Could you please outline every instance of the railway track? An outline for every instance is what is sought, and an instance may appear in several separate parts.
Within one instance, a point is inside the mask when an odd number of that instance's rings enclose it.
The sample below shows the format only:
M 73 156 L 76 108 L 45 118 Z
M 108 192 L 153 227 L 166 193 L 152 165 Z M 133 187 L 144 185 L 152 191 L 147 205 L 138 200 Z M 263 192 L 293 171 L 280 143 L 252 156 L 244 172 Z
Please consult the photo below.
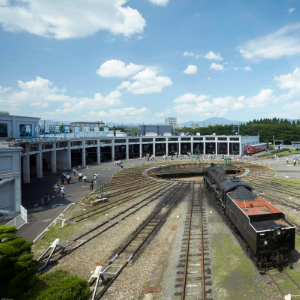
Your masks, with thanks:
M 177 188 L 178 184 L 170 184 L 177 189 L 175 192 L 168 186 L 157 194 L 157 193 L 154 194 L 122 211 L 109 219 L 103 222 L 84 233 L 78 236 L 67 244 L 69 246 L 62 250 L 60 247 L 52 247 L 52 249 L 49 247 L 39 258 L 40 266 L 39 271 L 51 264 L 57 263 L 60 259 L 69 254 L 93 239 L 99 236 L 108 230 L 115 226 L 147 205 L 165 194 L 169 200 L 169 195 L 173 195 L 181 188 Z
M 201 184 L 193 184 L 193 189 L 190 207 L 190 212 L 186 217 L 183 242 L 181 252 L 177 275 L 179 275 L 175 289 L 174 299 L 189 300 L 187 299 L 208 300 L 212 300 L 211 295 L 212 291 L 211 288 L 212 284 L 211 277 L 210 260 L 208 250 L 208 244 L 205 207 L 203 207 L 202 199 Z
M 143 224 L 141 228 L 137 231 L 114 257 L 105 267 L 102 267 L 102 270 L 109 271 L 110 277 L 109 279 L 104 277 L 104 275 L 101 279 L 101 274 L 99 273 L 97 278 L 94 278 L 90 283 L 91 288 L 93 291 L 90 299 L 101 299 L 109 290 L 109 289 L 134 257 L 152 234 L 155 230 L 169 213 L 174 206 L 190 188 L 192 185 L 183 183 L 175 192 L 170 195 L 167 199 L 156 211 L 152 213 L 149 217 Z
M 79 222 L 87 219 L 91 217 L 109 210 L 114 208 L 125 203 L 126 203 L 151 192 L 154 192 L 153 196 L 154 195 L 159 192 L 161 189 L 167 186 L 171 186 L 173 184 L 171 183 L 163 183 L 158 186 L 155 185 L 153 189 L 153 186 L 144 189 L 144 192 L 131 195 L 132 196 L 126 196 L 123 198 L 112 202 L 101 206 L 101 207 L 91 210 L 85 213 L 80 214 L 79 216 L 75 216 L 69 219 L 70 221 L 74 221 Z M 159 191 L 155 192 L 158 188 L 160 190 Z
M 284 297 L 289 294 L 292 295 L 300 295 L 300 288 L 299 284 L 292 278 L 296 275 L 290 273 L 285 269 L 281 270 L 277 269 L 272 269 L 265 272 L 270 278 L 273 283 L 277 288 L 281 295 L 282 295 L 283 299 L 285 299 Z

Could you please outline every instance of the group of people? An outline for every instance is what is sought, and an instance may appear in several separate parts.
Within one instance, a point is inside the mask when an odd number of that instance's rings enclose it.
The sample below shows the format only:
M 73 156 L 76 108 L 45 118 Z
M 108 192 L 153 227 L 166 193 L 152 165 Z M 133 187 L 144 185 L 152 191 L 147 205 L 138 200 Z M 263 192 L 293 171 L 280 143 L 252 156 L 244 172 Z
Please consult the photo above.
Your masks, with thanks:
M 58 183 L 54 185 L 54 191 L 56 192 L 56 196 L 60 196 L 61 193 L 62 198 L 65 198 L 65 188 L 64 184 L 61 188 Z

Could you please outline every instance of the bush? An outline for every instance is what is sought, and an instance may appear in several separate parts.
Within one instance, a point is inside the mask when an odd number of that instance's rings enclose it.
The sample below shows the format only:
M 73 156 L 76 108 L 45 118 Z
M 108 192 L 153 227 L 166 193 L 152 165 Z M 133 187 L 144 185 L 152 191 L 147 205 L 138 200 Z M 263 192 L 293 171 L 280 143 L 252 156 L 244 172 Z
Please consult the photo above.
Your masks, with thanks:
M 45 274 L 39 277 L 36 277 L 32 283 L 35 287 L 23 295 L 22 299 L 31 300 L 76 300 L 87 300 L 89 297 L 89 286 L 87 281 L 77 276 L 71 274 L 66 271 L 60 269 L 55 271 Z
M 0 225 L 0 254 L 5 256 L 0 259 L 0 295 L 9 298 L 14 298 L 19 299 L 23 292 L 27 290 L 30 285 L 31 280 L 38 271 L 37 266 L 38 262 L 32 259 L 34 255 L 30 254 L 31 250 L 32 242 L 19 237 L 14 237 L 17 232 L 17 228 L 13 226 Z

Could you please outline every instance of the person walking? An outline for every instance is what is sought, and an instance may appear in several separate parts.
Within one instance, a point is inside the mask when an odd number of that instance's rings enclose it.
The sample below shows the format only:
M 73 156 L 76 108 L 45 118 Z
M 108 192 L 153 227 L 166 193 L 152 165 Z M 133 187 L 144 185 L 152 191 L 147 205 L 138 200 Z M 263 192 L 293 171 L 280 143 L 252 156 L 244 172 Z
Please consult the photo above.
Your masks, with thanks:
M 65 175 L 63 174 L 62 173 L 61 180 L 62 185 L 64 185 Z
M 94 176 L 93 180 L 96 184 L 97 178 L 96 174 L 95 173 Z
M 70 175 L 68 173 L 66 177 L 67 181 L 67 184 L 70 184 Z
M 286 159 L 288 165 L 289 160 L 287 156 Z
M 91 180 L 90 185 L 90 191 L 93 191 L 93 183 L 94 185 L 93 180 Z
M 73 171 L 74 176 L 75 176 L 77 171 L 75 167 L 74 166 Z
M 296 166 L 296 159 L 294 157 L 294 166 Z
M 62 198 L 65 198 L 65 186 L 62 186 L 61 188 Z
M 78 180 L 80 181 L 78 182 L 82 182 L 83 175 L 81 171 L 79 174 Z

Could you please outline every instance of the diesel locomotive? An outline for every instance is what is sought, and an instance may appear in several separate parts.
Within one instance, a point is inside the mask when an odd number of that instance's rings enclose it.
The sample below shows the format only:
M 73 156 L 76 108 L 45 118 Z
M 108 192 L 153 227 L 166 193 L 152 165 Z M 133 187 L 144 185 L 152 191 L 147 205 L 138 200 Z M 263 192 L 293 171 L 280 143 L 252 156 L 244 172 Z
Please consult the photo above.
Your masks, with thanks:
M 282 267 L 288 264 L 291 256 L 291 251 L 295 249 L 295 227 L 286 219 L 284 214 L 260 196 L 253 193 L 253 188 L 237 178 L 228 176 L 223 169 L 212 164 L 207 170 L 204 177 L 204 181 L 207 188 L 214 194 L 224 213 L 229 219 L 245 241 L 252 257 L 260 268 L 266 268 L 272 266 Z

